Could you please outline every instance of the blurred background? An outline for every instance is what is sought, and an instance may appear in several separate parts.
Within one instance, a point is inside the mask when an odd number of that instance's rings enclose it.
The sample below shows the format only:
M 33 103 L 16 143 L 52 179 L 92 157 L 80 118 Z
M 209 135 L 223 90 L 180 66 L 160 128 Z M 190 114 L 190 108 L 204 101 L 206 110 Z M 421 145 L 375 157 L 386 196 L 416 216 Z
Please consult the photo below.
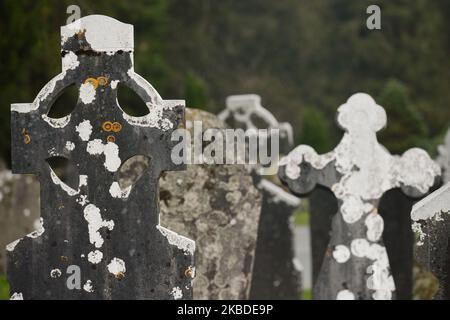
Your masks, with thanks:
M 335 123 L 336 108 L 355 92 L 366 92 L 387 110 L 388 127 L 379 133 L 379 140 L 393 153 L 401 153 L 411 147 L 422 147 L 434 156 L 450 124 L 450 0 L 398 0 L 394 1 L 338 0 L 244 0 L 220 0 L 85 1 L 1 0 L 0 6 L 0 160 L 6 168 L 10 166 L 10 103 L 32 102 L 41 88 L 61 70 L 59 29 L 68 19 L 67 6 L 75 4 L 81 8 L 81 15 L 104 14 L 135 26 L 135 69 L 157 89 L 164 99 L 186 99 L 186 107 L 197 108 L 217 113 L 224 108 L 226 96 L 234 94 L 255 93 L 261 95 L 263 105 L 273 113 L 280 122 L 290 122 L 294 128 L 295 144 L 309 144 L 320 152 L 330 151 L 339 141 L 342 133 Z M 375 3 L 381 7 L 381 30 L 370 30 L 366 27 L 367 7 Z M 64 107 L 74 107 L 77 93 L 69 90 L 57 101 Z M 298 226 L 308 224 L 307 209 L 302 209 L 294 218 Z M 4 278 L 0 278 L 0 296 L 7 296 Z M 125 93 L 123 98 L 133 105 L 133 98 Z
M 362 91 L 370 94 L 387 110 L 388 127 L 379 134 L 380 140 L 392 153 L 400 153 L 413 146 L 419 146 L 434 154 L 450 122 L 450 0 L 415 0 L 375 1 L 381 8 L 382 30 L 368 30 L 366 8 L 375 2 L 363 0 L 247 0 L 243 1 L 221 0 L 82 1 L 2 0 L 0 4 L 0 155 L 8 164 L 10 156 L 10 103 L 31 102 L 42 87 L 61 70 L 59 26 L 66 25 L 68 5 L 75 4 L 81 8 L 81 15 L 105 14 L 135 26 L 135 69 L 155 86 L 163 98 L 185 98 L 188 107 L 200 108 L 216 113 L 223 109 L 226 96 L 231 94 L 256 93 L 262 96 L 264 106 L 273 112 L 279 121 L 288 121 L 293 125 L 297 144 L 304 143 L 312 145 L 320 152 L 328 151 L 339 141 L 342 134 L 334 122 L 337 107 L 355 92 Z M 61 98 L 60 104 L 73 104 L 75 93 Z

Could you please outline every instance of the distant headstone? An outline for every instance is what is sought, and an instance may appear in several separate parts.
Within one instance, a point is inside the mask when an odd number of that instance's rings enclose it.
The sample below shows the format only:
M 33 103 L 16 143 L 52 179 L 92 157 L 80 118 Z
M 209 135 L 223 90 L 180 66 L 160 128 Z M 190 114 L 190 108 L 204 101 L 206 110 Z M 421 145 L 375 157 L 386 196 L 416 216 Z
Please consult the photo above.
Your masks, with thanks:
M 258 230 L 258 236 L 250 297 L 252 299 L 299 299 L 302 290 L 301 283 L 301 264 L 295 257 L 293 237 L 293 229 L 291 223 L 292 213 L 300 206 L 300 200 L 279 186 L 276 179 L 270 179 L 273 177 L 260 176 L 257 166 L 251 168 L 254 183 L 263 194 L 263 202 Z M 219 114 L 219 118 L 233 127 L 246 130 L 257 129 L 280 129 L 280 147 L 281 153 L 287 153 L 293 146 L 293 132 L 290 123 L 279 123 L 270 111 L 261 106 L 261 97 L 255 94 L 229 96 L 226 101 L 226 109 Z M 261 134 L 258 138 L 268 145 L 269 141 Z
M 6 273 L 6 245 L 12 242 L 19 237 L 32 232 L 34 224 L 39 221 L 39 185 L 36 179 L 32 176 L 22 176 L 14 175 L 4 167 L 0 171 L 0 263 L 0 274 Z
M 332 190 L 338 201 L 338 213 L 333 217 L 331 239 L 327 249 L 320 273 L 314 287 L 314 298 L 319 299 L 392 299 L 395 291 L 394 279 L 391 274 L 388 256 L 382 240 L 384 221 L 378 212 L 379 200 L 386 191 L 395 188 L 402 188 L 407 194 L 415 196 L 426 193 L 440 173 L 439 167 L 431 160 L 426 152 L 416 148 L 406 151 L 401 157 L 390 155 L 388 151 L 377 142 L 376 133 L 386 125 L 386 112 L 368 95 L 360 93 L 354 95 L 338 109 L 338 124 L 346 131 L 339 145 L 333 151 L 319 156 L 310 146 L 300 145 L 280 161 L 279 177 L 295 194 L 304 195 L 312 191 L 318 183 Z
M 261 196 L 259 191 L 254 187 L 251 176 L 247 171 L 244 165 L 211 165 L 204 164 L 200 165 L 188 165 L 186 172 L 168 173 L 162 176 L 160 183 L 161 215 L 161 224 L 179 233 L 184 234 L 195 240 L 197 245 L 196 254 L 196 277 L 193 283 L 194 299 L 249 299 L 250 288 L 254 263 L 258 224 L 261 212 Z M 193 121 L 202 121 L 203 132 L 212 127 L 222 130 L 226 127 L 216 116 L 206 112 L 194 109 L 186 109 L 186 128 L 193 132 Z
M 419 202 L 415 204 L 411 212 L 412 225 L 417 237 L 417 241 L 415 249 L 415 256 L 419 264 L 426 270 L 432 273 L 438 279 L 438 290 L 434 294 L 434 299 L 450 299 L 450 183 L 448 183 Z
M 13 299 L 192 299 L 193 256 L 195 243 L 159 225 L 158 180 L 163 171 L 184 170 L 186 165 L 174 165 L 171 160 L 171 133 L 183 121 L 184 101 L 163 100 L 152 86 L 133 70 L 133 26 L 105 16 L 94 15 L 85 17 L 61 28 L 62 44 L 62 71 L 43 88 L 31 104 L 12 104 L 12 165 L 14 173 L 32 173 L 38 175 L 41 188 L 41 212 L 40 225 L 33 233 L 8 245 L 8 278 Z M 133 185 L 124 190 L 119 186 L 116 175 L 124 161 L 136 155 L 142 155 L 151 158 L 151 167 Z M 136 92 L 148 108 L 148 114 L 141 117 L 134 117 L 123 112 L 116 99 L 118 84 L 127 86 Z M 51 106 L 62 91 L 73 83 L 79 88 L 79 99 L 72 113 L 62 118 L 55 119 L 47 116 Z M 65 180 L 56 173 L 49 163 L 55 157 L 64 158 L 73 165 Z
M 444 182 L 449 182 L 450 180 L 450 129 L 449 129 L 446 134 L 445 138 L 444 143 L 443 145 L 438 146 L 438 154 L 437 161 L 441 167 L 442 171 L 442 177 Z

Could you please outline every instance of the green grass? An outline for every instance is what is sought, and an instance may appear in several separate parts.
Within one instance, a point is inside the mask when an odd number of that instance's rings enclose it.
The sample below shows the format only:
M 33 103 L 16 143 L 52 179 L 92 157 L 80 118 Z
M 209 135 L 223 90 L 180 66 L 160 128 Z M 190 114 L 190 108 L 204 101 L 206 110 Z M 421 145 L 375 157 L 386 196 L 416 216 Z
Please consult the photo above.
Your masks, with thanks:
M 312 290 L 310 289 L 305 289 L 307 290 L 303 290 L 301 297 L 302 300 L 312 300 Z
M 294 224 L 298 226 L 309 225 L 309 214 L 307 211 L 300 209 L 294 213 Z
M 9 285 L 6 279 L 6 276 L 2 275 L 0 275 L 0 300 L 9 300 Z

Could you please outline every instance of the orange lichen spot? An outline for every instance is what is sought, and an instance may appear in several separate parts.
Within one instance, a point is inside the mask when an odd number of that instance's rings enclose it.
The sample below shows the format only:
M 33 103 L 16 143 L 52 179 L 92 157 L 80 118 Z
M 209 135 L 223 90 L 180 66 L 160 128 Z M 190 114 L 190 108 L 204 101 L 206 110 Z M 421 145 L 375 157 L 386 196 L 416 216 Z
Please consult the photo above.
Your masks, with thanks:
M 102 129 L 107 132 L 111 132 L 109 131 L 113 130 L 113 123 L 110 121 L 105 121 L 102 125 Z
M 122 128 L 122 125 L 118 122 L 114 122 L 113 125 L 112 131 L 116 132 L 120 132 Z
M 186 277 L 193 278 L 194 278 L 194 270 L 190 265 L 185 271 L 184 273 Z
M 24 134 L 24 142 L 25 144 L 29 144 L 31 142 L 31 138 L 28 134 Z
M 124 272 L 117 272 L 119 273 L 115 274 L 115 278 L 119 280 L 122 280 L 125 276 Z
M 105 76 L 101 76 L 97 78 L 98 84 L 102 86 L 106 86 L 108 83 L 108 78 L 104 77 Z
M 68 261 L 68 257 L 66 256 L 61 256 L 60 259 L 61 261 L 66 262 Z
M 109 135 L 107 138 L 107 142 L 115 142 L 116 139 L 115 138 L 113 135 Z
M 96 90 L 99 84 L 99 81 L 97 79 L 93 78 L 89 77 L 91 78 L 87 78 L 84 82 L 85 83 L 90 83 L 93 87 L 94 85 L 94 87 Z

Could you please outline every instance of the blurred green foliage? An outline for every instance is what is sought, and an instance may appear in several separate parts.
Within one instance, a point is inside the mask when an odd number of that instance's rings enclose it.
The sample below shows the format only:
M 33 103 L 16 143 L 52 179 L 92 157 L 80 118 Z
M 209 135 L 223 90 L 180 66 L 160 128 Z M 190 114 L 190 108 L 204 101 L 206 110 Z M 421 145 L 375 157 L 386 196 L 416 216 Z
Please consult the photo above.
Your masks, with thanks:
M 309 211 L 303 208 L 298 210 L 294 213 L 294 224 L 297 226 L 309 226 Z
M 194 108 L 198 109 L 207 110 L 208 103 L 207 98 L 207 88 L 205 82 L 191 73 L 188 73 L 187 77 L 185 81 L 185 90 L 184 95 L 186 102 L 186 106 L 190 108 Z
M 334 122 L 337 107 L 355 92 L 366 92 L 385 101 L 388 118 L 388 126 L 381 139 L 392 151 L 401 152 L 415 144 L 432 149 L 449 125 L 450 113 L 450 58 L 450 1 L 408 0 L 379 0 L 382 16 L 382 30 L 371 31 L 366 28 L 366 8 L 373 2 L 369 0 L 296 0 L 274 1 L 270 0 L 222 1 L 200 0 L 105 1 L 69 0 L 1 0 L 0 9 L 0 154 L 8 159 L 10 155 L 10 103 L 31 102 L 42 87 L 55 75 L 60 72 L 59 27 L 66 24 L 68 4 L 80 5 L 82 15 L 105 14 L 134 25 L 135 33 L 135 70 L 153 84 L 163 97 L 169 99 L 186 99 L 189 105 L 217 112 L 224 107 L 224 99 L 228 94 L 255 93 L 262 95 L 264 106 L 282 106 L 271 110 L 279 120 L 292 122 L 298 143 L 308 141 L 324 151 L 338 142 L 342 133 Z M 307 106 L 315 107 L 309 112 Z
M 7 281 L 5 276 L 1 275 L 0 276 L 0 300 L 9 300 L 10 296 L 9 295 L 9 285 Z
M 298 140 L 302 144 L 311 145 L 318 153 L 324 153 L 330 151 L 331 145 L 329 127 L 329 125 L 324 115 L 321 111 L 316 108 L 306 107 L 303 111 L 302 126 Z

